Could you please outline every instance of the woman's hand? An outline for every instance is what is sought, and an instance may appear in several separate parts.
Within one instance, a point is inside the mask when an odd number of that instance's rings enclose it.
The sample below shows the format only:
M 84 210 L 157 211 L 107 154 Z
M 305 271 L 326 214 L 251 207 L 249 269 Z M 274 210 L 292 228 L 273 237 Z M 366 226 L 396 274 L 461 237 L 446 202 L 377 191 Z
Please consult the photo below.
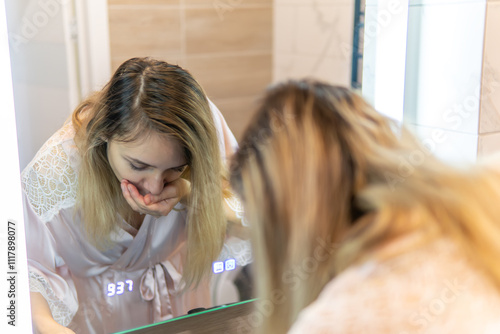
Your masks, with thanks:
M 75 334 L 75 332 L 63 326 L 56 322 L 52 316 L 49 305 L 45 299 L 40 293 L 36 292 L 30 292 L 31 305 L 32 317 L 33 322 L 34 332 L 38 334 Z
M 156 217 L 165 216 L 168 214 L 179 201 L 189 194 L 190 190 L 190 181 L 180 178 L 167 184 L 159 195 L 146 194 L 144 197 L 140 194 L 136 187 L 127 180 L 121 180 L 121 186 L 122 192 L 127 202 L 131 207 L 135 211 L 142 214 L 148 214 Z
M 76 333 L 72 330 L 61 325 L 51 318 L 40 319 L 40 318 L 35 321 L 34 320 L 35 329 L 35 333 L 40 334 L 74 334 Z

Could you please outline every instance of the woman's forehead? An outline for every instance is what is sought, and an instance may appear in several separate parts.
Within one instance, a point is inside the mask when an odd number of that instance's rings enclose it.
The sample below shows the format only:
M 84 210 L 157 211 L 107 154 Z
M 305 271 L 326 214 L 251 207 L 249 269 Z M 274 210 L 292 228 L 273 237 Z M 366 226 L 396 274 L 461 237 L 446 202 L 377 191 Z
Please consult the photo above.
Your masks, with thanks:
M 153 163 L 160 165 L 174 161 L 183 162 L 180 160 L 184 160 L 184 156 L 182 147 L 179 141 L 171 136 L 160 134 L 148 134 L 138 137 L 137 140 L 124 142 L 118 141 L 115 142 L 121 153 L 131 158 L 143 161 L 149 164 L 153 165 Z

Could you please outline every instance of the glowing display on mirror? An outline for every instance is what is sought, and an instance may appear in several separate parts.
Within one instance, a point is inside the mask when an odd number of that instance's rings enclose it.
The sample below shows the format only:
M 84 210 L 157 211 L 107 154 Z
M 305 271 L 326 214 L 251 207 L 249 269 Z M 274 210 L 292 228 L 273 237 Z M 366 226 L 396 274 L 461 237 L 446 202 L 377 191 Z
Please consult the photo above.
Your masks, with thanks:
M 129 280 L 124 281 L 126 282 L 121 281 L 114 283 L 109 283 L 107 286 L 107 296 L 110 297 L 123 294 L 126 291 L 130 291 L 130 293 L 133 289 L 133 281 L 129 279 Z
M 230 259 L 223 261 L 219 261 L 213 262 L 212 267 L 214 274 L 218 274 L 223 272 L 226 271 L 230 271 L 235 269 L 236 267 L 236 260 L 234 259 Z
M 108 283 L 107 288 L 107 296 L 112 297 L 116 295 L 121 295 L 128 291 L 129 292 L 133 291 L 134 282 L 129 279 L 124 281 L 119 281 L 115 283 Z M 229 259 L 224 261 L 217 261 L 213 262 L 212 267 L 214 274 L 218 274 L 227 271 L 231 271 L 236 269 L 236 259 Z

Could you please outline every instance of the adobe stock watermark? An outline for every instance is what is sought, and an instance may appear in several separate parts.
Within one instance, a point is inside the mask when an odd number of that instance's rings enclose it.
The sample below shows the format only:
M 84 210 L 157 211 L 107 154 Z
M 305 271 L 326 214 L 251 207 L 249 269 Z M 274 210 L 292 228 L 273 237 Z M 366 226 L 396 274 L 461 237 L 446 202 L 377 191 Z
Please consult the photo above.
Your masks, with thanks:
M 396 189 L 397 185 L 402 183 L 413 174 L 416 168 L 424 163 L 429 156 L 434 155 L 439 145 L 442 145 L 449 140 L 449 136 L 446 134 L 444 129 L 438 128 L 432 130 L 431 135 L 420 141 L 424 149 L 415 149 L 406 156 L 399 156 L 398 173 L 386 172 L 383 174 L 392 191 Z M 457 103 L 445 110 L 441 113 L 443 122 L 445 124 L 444 128 L 454 131 L 459 130 L 463 123 L 480 110 L 480 104 L 481 98 L 485 99 L 496 92 L 500 86 L 499 82 L 490 76 L 485 76 L 485 80 L 483 80 L 482 84 L 476 87 L 473 94 L 466 96 L 461 103 Z M 491 64 L 485 63 L 483 73 L 488 73 L 491 68 Z
M 452 280 L 447 279 L 443 280 L 441 288 L 438 295 L 427 303 L 417 311 L 412 313 L 407 320 L 408 325 L 416 330 L 410 332 L 406 331 L 399 332 L 398 334 L 420 333 L 438 320 L 440 316 L 442 316 L 451 305 L 457 301 L 466 289 L 466 282 L 461 282 L 456 278 Z
M 318 268 L 321 263 L 330 259 L 332 254 L 338 249 L 338 245 L 332 244 L 325 240 L 317 238 L 317 243 L 312 256 L 306 257 L 298 264 L 294 267 L 284 272 L 282 276 L 282 282 L 290 286 L 292 291 L 296 291 L 300 286 L 301 281 L 307 280 Z M 244 317 L 238 318 L 238 324 L 236 333 L 240 334 L 245 333 L 253 333 L 255 329 L 261 326 L 266 318 L 270 316 L 278 306 L 283 304 L 287 301 L 284 291 L 278 289 L 274 289 L 267 298 L 256 301 L 256 308 L 248 315 Z
M 231 12 L 239 6 L 245 1 L 243 0 L 213 0 L 212 5 L 219 17 L 220 21 L 224 21 L 224 16 L 227 12 Z
M 439 145 L 443 145 L 449 138 L 446 134 L 444 130 L 440 128 L 432 129 L 430 136 L 420 141 L 423 148 L 417 148 L 412 151 L 406 156 L 399 156 L 398 173 L 386 172 L 384 174 L 386 180 L 393 192 L 401 182 L 402 183 L 415 172 L 416 168 L 424 164 L 427 158 L 434 155 Z M 476 87 L 473 95 L 466 96 L 461 103 L 457 103 L 443 112 L 442 117 L 446 129 L 455 130 L 459 129 L 465 120 L 469 119 L 473 113 L 479 110 L 480 92 L 480 87 Z
M 59 14 L 63 6 L 69 3 L 72 0 L 38 0 L 36 3 L 36 9 L 30 14 L 26 14 L 21 18 L 20 27 L 17 33 L 10 33 L 9 36 L 10 45 L 14 50 L 18 51 L 20 46 L 26 44 L 34 38 L 49 24 L 50 20 Z
M 364 29 L 363 42 L 362 46 L 356 46 L 357 48 L 364 47 L 369 45 L 375 41 L 377 36 L 379 36 L 383 28 L 386 28 L 390 26 L 395 16 L 403 14 L 404 10 L 406 7 L 402 5 L 403 0 L 393 0 L 388 3 L 387 9 L 383 9 L 378 12 L 375 20 L 370 20 L 366 21 L 366 15 L 365 18 Z M 346 42 L 342 42 L 340 46 L 342 54 L 346 58 L 350 58 L 355 46 Z M 364 51 L 359 49 L 356 51 Z

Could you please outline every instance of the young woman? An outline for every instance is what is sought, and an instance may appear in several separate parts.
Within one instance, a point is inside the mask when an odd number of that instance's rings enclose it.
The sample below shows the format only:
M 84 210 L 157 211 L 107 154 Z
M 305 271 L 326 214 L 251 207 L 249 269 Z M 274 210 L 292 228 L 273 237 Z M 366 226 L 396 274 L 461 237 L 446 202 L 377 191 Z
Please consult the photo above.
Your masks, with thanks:
M 261 303 L 247 325 L 260 326 L 263 333 L 386 333 L 493 333 L 500 331 L 500 267 L 497 262 L 500 255 L 500 222 L 498 216 L 498 202 L 500 198 L 500 171 L 486 165 L 459 169 L 450 167 L 437 160 L 408 133 L 379 114 L 360 97 L 346 89 L 312 81 L 290 81 L 270 88 L 265 95 L 258 113 L 244 135 L 231 166 L 231 183 L 243 201 L 246 216 L 253 231 L 258 295 Z
M 201 87 L 187 71 L 177 66 L 147 58 L 133 58 L 122 64 L 105 87 L 78 107 L 69 122 L 48 140 L 22 174 L 26 213 L 28 256 L 34 329 L 40 333 L 110 333 L 153 323 L 186 313 L 189 309 L 212 305 L 207 281 L 213 260 L 236 256 L 239 266 L 249 261 L 249 254 L 238 244 L 241 254 L 231 254 L 232 247 L 226 243 L 227 219 L 237 218 L 223 199 L 231 199 L 225 190 L 224 159 L 236 146 L 235 140 L 218 110 L 206 97 Z

